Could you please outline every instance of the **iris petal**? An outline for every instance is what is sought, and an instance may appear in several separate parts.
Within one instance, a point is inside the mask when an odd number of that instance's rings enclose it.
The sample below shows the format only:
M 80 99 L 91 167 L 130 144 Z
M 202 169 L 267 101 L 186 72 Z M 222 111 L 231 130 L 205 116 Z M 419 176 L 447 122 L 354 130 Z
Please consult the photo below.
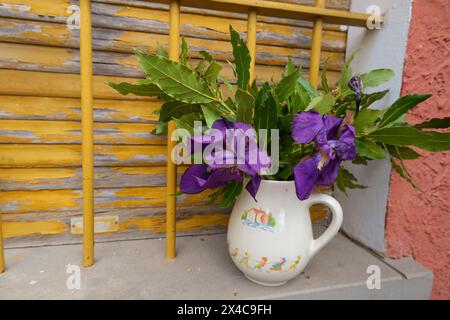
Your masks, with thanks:
M 325 115 L 322 118 L 323 123 L 323 127 L 318 133 L 315 139 L 315 142 L 320 146 L 327 144 L 328 140 L 332 140 L 335 139 L 340 125 L 342 121 L 342 119 L 336 117 Z
M 355 128 L 349 125 L 345 125 L 343 131 L 336 144 L 335 149 L 338 156 L 341 160 L 352 160 L 357 156 L 357 151 L 355 145 Z
M 342 119 L 337 117 L 326 115 L 323 116 L 323 121 L 327 137 L 327 139 L 335 139 L 336 136 L 340 125 L 342 121 Z
M 261 177 L 258 175 L 254 175 L 247 184 L 246 187 L 246 189 L 254 199 L 256 202 L 256 195 L 260 185 L 261 181 Z
M 320 177 L 316 183 L 320 185 L 324 185 L 328 186 L 334 183 L 337 177 L 339 169 L 341 162 L 339 159 L 333 159 L 328 162 L 328 164 L 323 167 L 320 173 Z
M 225 169 L 220 169 L 212 171 L 207 180 L 205 186 L 208 189 L 215 189 L 225 185 L 233 181 L 240 182 L 243 180 L 242 174 L 239 172 L 235 170 L 236 171 L 232 171 Z
M 192 165 L 186 170 L 182 176 L 180 183 L 180 188 L 181 192 L 188 194 L 193 194 L 201 192 L 206 189 L 205 184 L 208 177 L 208 166 L 203 164 L 199 164 L 197 165 Z
M 320 176 L 320 172 L 317 167 L 320 161 L 320 154 L 316 154 L 310 158 L 303 160 L 297 164 L 294 168 L 294 174 L 297 197 L 301 200 L 306 200 L 312 193 L 317 182 Z
M 213 129 L 218 129 L 216 130 L 224 131 L 228 129 L 230 129 L 234 127 L 233 122 L 229 121 L 225 119 L 219 119 L 215 121 L 214 122 L 212 126 Z
M 298 113 L 294 118 L 292 124 L 291 130 L 291 134 L 295 141 L 299 143 L 310 143 L 323 128 L 324 126 L 321 114 L 314 110 L 310 110 L 310 111 Z

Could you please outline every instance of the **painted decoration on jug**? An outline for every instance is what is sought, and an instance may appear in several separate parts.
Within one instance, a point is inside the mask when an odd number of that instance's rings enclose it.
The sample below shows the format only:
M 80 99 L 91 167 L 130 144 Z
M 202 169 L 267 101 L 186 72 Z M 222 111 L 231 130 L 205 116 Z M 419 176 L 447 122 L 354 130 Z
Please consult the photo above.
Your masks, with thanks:
M 277 262 L 273 264 L 272 265 L 270 269 L 272 271 L 281 271 L 283 270 L 283 266 L 284 266 L 287 260 L 285 259 L 287 258 L 282 257 L 279 262 Z
M 281 257 L 278 259 L 269 260 L 269 258 L 265 256 L 257 259 L 253 259 L 250 252 L 246 251 L 242 254 L 238 253 L 240 252 L 239 248 L 229 247 L 230 252 L 233 259 L 241 265 L 248 269 L 253 269 L 262 272 L 270 273 L 273 272 L 286 272 L 295 271 L 298 265 L 301 260 L 301 255 L 297 256 L 296 260 L 292 261 L 288 261 L 285 257 Z
M 267 263 L 268 259 L 267 257 L 262 257 L 260 261 L 254 266 L 255 269 L 260 270 L 264 268 Z
M 246 225 L 259 229 L 270 231 L 273 231 L 276 225 L 276 221 L 271 212 L 266 212 L 265 210 L 256 208 L 251 208 L 244 211 L 241 217 L 242 222 Z
M 289 269 L 287 270 L 295 270 L 297 266 L 301 259 L 301 256 L 299 255 L 296 260 L 289 265 Z

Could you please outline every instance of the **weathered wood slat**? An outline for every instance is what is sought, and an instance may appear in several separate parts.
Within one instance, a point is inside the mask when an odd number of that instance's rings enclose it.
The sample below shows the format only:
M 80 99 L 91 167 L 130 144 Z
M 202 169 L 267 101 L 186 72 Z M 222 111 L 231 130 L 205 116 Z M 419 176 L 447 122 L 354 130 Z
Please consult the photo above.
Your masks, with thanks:
M 349 8 L 350 0 L 326 0 L 325 3 L 325 7 L 329 8 L 342 9 L 347 9 Z M 279 2 L 283 2 L 297 4 L 312 5 L 316 4 L 314 0 L 272 0 L 270 1 Z
M 160 3 L 143 0 L 93 0 L 93 2 L 103 3 L 118 4 L 135 7 L 142 8 L 147 8 L 166 9 L 169 7 L 162 2 Z M 189 12 L 198 12 L 202 14 L 208 15 L 209 13 L 217 15 L 222 15 L 228 17 L 241 17 L 234 13 L 223 11 L 219 11 L 196 8 L 191 8 L 182 6 L 182 13 L 185 10 Z M 350 0 L 325 0 L 325 7 L 332 9 L 349 10 L 350 4 Z M 276 2 L 281 2 L 304 5 L 315 5 L 315 0 L 270 0 Z M 226 15 L 231 14 L 233 15 Z
M 70 121 L 16 120 L 0 120 L 0 143 L 7 144 L 35 143 L 38 144 L 81 144 L 81 123 Z M 129 123 L 95 123 L 94 128 L 94 143 L 99 144 L 129 144 L 152 145 L 164 145 L 166 141 L 165 137 L 151 134 L 151 131 L 155 128 L 155 124 Z
M 139 8 L 162 9 L 166 9 L 169 7 L 163 3 L 158 3 L 149 1 L 135 0 L 93 0 L 93 2 L 104 3 L 116 4 L 130 6 Z M 215 15 L 232 18 L 243 18 L 245 15 L 237 15 L 239 14 L 223 11 L 217 11 L 205 9 L 195 8 L 191 8 L 183 6 L 182 5 L 181 12 L 188 12 L 197 13 L 205 15 Z M 332 9 L 349 10 L 350 4 L 350 0 L 325 0 L 325 7 Z M 277 2 L 282 2 L 295 4 L 308 5 L 314 5 L 316 0 L 271 0 Z
M 0 190 L 45 190 L 68 189 L 81 189 L 82 172 L 81 168 L 0 168 Z M 95 184 L 95 188 L 114 188 L 118 186 L 125 187 L 148 187 L 165 186 L 166 182 L 166 171 L 165 167 L 96 167 L 94 172 Z M 184 167 L 178 167 L 179 177 L 184 171 Z
M 4 70 L 0 69 L 0 95 L 22 95 L 44 97 L 80 98 L 80 79 L 79 75 L 69 74 L 30 71 Z M 124 96 L 117 93 L 105 84 L 107 81 L 122 82 L 120 81 L 136 82 L 136 79 L 132 78 L 97 76 L 93 77 L 94 97 L 100 99 L 144 100 L 150 101 L 150 98 L 131 95 Z M 330 83 L 336 83 L 339 75 L 337 72 L 328 72 Z M 274 74 L 274 81 L 280 78 L 280 73 Z
M 0 144 L 0 168 L 21 167 L 77 167 L 81 165 L 81 145 L 68 145 L 8 144 Z M 95 166 L 160 166 L 166 164 L 166 146 L 150 146 L 134 145 L 130 146 L 122 145 L 95 145 Z
M 69 189 L 63 189 L 61 190 L 14 191 L 0 191 L 0 211 L 6 216 L 10 214 L 52 212 L 77 211 L 81 212 L 81 207 L 82 199 L 81 190 Z M 95 189 L 95 212 L 107 212 L 111 209 L 124 208 L 122 209 L 141 208 L 165 208 L 165 199 L 166 187 L 134 187 L 130 188 Z M 209 200 L 208 195 L 212 192 L 206 191 L 200 194 L 192 195 L 181 194 L 177 198 L 177 204 L 180 206 L 187 206 L 206 205 Z
M 163 35 L 168 35 L 168 10 L 140 8 L 92 2 L 93 28 L 104 28 L 125 31 L 135 31 Z M 229 32 L 228 28 L 230 24 L 244 35 L 246 31 L 246 17 L 234 18 L 229 16 L 221 17 L 217 15 L 201 14 L 189 12 L 184 12 L 181 16 L 180 32 L 182 36 L 194 38 L 217 40 L 229 40 Z M 4 1 L 6 6 L 0 7 L 0 17 L 27 19 L 29 21 L 58 23 L 65 27 L 71 21 L 68 17 L 72 14 L 67 9 L 69 5 L 61 0 L 56 1 L 42 0 L 37 3 L 31 0 L 24 0 L 20 11 L 10 4 L 6 3 L 15 1 Z M 310 24 L 301 26 L 287 24 L 283 18 L 280 24 L 273 20 L 269 23 L 259 21 L 257 27 L 257 43 L 262 44 L 281 46 L 296 47 L 300 44 L 304 47 L 310 37 Z
M 5 215 L 5 221 L 30 221 L 37 220 L 75 218 L 80 217 L 81 213 L 77 208 L 76 210 L 56 211 L 41 211 L 38 216 L 33 212 L 10 213 Z M 165 213 L 165 206 L 161 207 L 156 206 L 148 207 L 143 206 L 143 207 L 128 208 L 122 208 L 100 209 L 95 212 L 96 216 L 110 215 L 119 216 L 123 218 L 131 216 L 133 217 L 140 216 L 151 216 Z M 208 205 L 202 204 L 200 205 L 179 206 L 177 214 L 177 218 L 182 218 L 188 215 L 197 214 L 206 215 L 212 213 L 219 212 L 228 214 L 232 208 L 220 208 L 214 205 Z
M 75 235 L 70 233 L 70 216 L 57 218 L 53 217 L 45 217 L 38 216 L 28 220 L 20 219 L 15 220 L 10 220 L 6 217 L 3 225 L 6 244 L 8 248 L 21 246 L 50 245 L 60 244 L 79 243 L 81 239 L 80 235 Z M 133 208 L 127 211 L 119 209 L 112 211 L 106 215 L 117 215 L 119 219 L 118 231 L 111 233 L 100 233 L 96 234 L 96 242 L 130 239 L 137 239 L 162 237 L 165 229 L 165 216 L 162 211 L 158 213 L 152 212 L 148 212 L 152 209 Z M 183 208 L 177 212 L 181 213 L 177 218 L 177 230 L 178 235 L 200 234 L 208 234 L 225 232 L 229 217 L 229 213 L 223 210 L 212 209 L 208 212 L 199 211 L 200 207 Z M 96 216 L 102 216 L 97 213 Z
M 73 4 L 77 5 L 79 1 L 73 0 L 68 1 L 64 0 L 42 0 L 38 1 L 28 0 L 3 0 L 0 4 L 0 16 L 18 18 L 29 20 L 50 21 L 62 23 L 66 23 L 66 19 L 71 13 L 67 8 Z M 109 4 L 130 7 L 145 9 L 162 10 L 168 10 L 168 5 L 149 1 L 129 0 L 96 0 L 92 2 L 93 12 L 98 12 L 97 5 L 102 4 Z M 245 20 L 247 16 L 237 13 L 196 8 L 191 8 L 183 6 L 181 9 L 182 14 L 188 13 L 195 14 L 202 16 L 215 16 L 224 18 Z M 261 16 L 257 19 L 262 22 L 266 22 L 286 25 L 301 26 L 309 25 L 307 21 Z M 349 10 L 349 0 L 326 0 L 326 7 L 332 9 Z M 275 0 L 290 3 L 312 5 L 314 4 L 314 0 Z M 336 27 L 333 25 L 325 25 L 326 29 Z
M 42 236 L 55 235 L 67 233 L 68 229 L 68 225 L 61 221 L 52 219 L 54 220 L 28 221 L 12 221 L 8 222 L 3 225 L 4 231 L 8 229 L 8 238 L 20 237 L 37 236 Z
M 63 47 L 79 48 L 79 30 L 71 30 L 64 24 L 4 18 L 0 18 L 0 41 L 31 44 L 38 44 Z M 156 50 L 157 44 L 166 44 L 168 40 L 168 34 L 162 34 L 102 28 L 93 28 L 93 46 L 94 50 L 125 52 L 131 52 L 133 48 L 152 51 Z M 260 44 L 309 49 L 311 45 L 312 30 L 307 28 L 296 30 L 285 31 L 276 37 L 266 36 L 266 41 L 258 40 Z M 208 50 L 213 54 L 221 54 L 230 52 L 230 42 L 226 39 L 205 39 L 186 36 L 186 39 L 189 44 L 192 51 Z M 346 33 L 333 31 L 324 31 L 322 42 L 324 51 L 333 51 L 342 52 L 345 50 L 346 38 Z M 264 34 L 264 30 L 259 33 Z M 284 44 L 280 39 L 284 39 Z
M 77 50 L 43 46 L 0 43 L 0 68 L 17 70 L 68 73 L 79 74 L 79 54 Z M 94 56 L 93 70 L 95 75 L 101 75 L 140 78 L 144 77 L 135 55 L 95 51 Z M 274 65 L 256 64 L 257 81 L 269 81 L 273 78 L 279 78 L 285 64 L 288 60 L 289 56 L 284 56 L 274 55 L 278 61 L 271 61 Z M 328 52 L 323 54 L 322 64 L 326 63 L 329 70 L 340 70 L 343 63 L 342 54 Z M 224 77 L 228 79 L 233 83 L 235 78 L 231 67 L 227 62 L 219 62 L 223 68 L 220 74 Z M 306 55 L 300 55 L 297 59 L 293 59 L 294 63 L 306 68 L 310 64 Z M 191 63 L 195 66 L 201 60 L 197 59 L 192 59 Z M 288 48 L 282 48 L 280 49 L 291 50 Z
M 203 16 L 213 16 L 230 19 L 239 20 L 246 20 L 248 15 L 226 11 L 219 11 L 207 9 L 182 6 L 181 11 L 182 15 L 186 13 L 197 14 Z M 129 7 L 142 8 L 161 10 L 168 10 L 168 4 L 136 0 L 96 0 L 93 2 L 121 5 Z M 308 21 L 303 21 L 303 20 L 263 16 L 258 16 L 258 21 L 262 22 L 285 25 L 305 27 L 312 27 L 312 23 Z M 326 8 L 343 10 L 348 11 L 349 9 L 349 0 L 326 0 Z M 279 2 L 285 2 L 299 4 L 314 5 L 314 0 L 290 0 L 286 1 L 282 0 L 275 0 Z M 324 30 L 340 30 L 340 26 L 332 24 L 324 23 Z
M 76 121 L 80 121 L 80 115 L 81 105 L 79 99 L 47 97 L 19 96 L 0 95 L 0 119 L 44 120 Z M 160 108 L 161 103 L 156 101 L 137 101 L 115 100 L 94 100 L 94 120 L 97 122 L 124 122 L 147 123 L 155 123 L 159 117 L 153 112 Z
M 66 48 L 8 43 L 0 43 L 0 68 L 11 69 L 37 71 L 44 71 L 66 73 L 79 73 L 80 65 L 79 50 Z M 309 60 L 310 52 L 307 50 L 291 48 L 275 47 L 266 47 L 264 51 L 258 51 L 256 72 L 258 80 L 269 80 L 268 76 L 279 73 L 283 70 L 277 66 L 284 67 L 290 57 L 294 64 L 305 69 L 309 69 Z M 99 51 L 94 51 L 93 56 L 93 70 L 95 75 L 104 75 L 134 77 L 144 77 L 139 65 L 138 60 L 133 54 Z M 344 54 L 333 52 L 322 52 L 322 56 L 321 61 L 322 65 L 327 65 L 327 69 L 337 71 L 341 70 L 344 60 Z M 222 60 L 221 64 L 223 68 L 221 75 L 230 80 L 234 78 L 231 68 L 224 60 L 232 60 L 231 54 L 226 54 L 222 55 L 215 55 Z M 195 54 L 191 64 L 195 65 L 198 63 L 200 54 Z
M 94 21 L 94 27 L 111 28 L 111 24 L 116 28 L 123 30 L 137 31 L 161 34 L 168 34 L 168 11 L 108 5 L 97 3 L 93 5 Z M 228 17 L 225 18 L 216 16 L 194 14 L 186 12 L 180 15 L 180 35 L 187 37 L 218 40 L 229 40 L 229 25 L 231 24 L 238 31 L 245 35 L 246 30 L 246 19 L 236 19 L 232 20 Z M 301 35 L 308 36 L 308 28 L 272 23 L 258 22 L 257 27 L 257 43 L 278 46 L 297 46 L 305 40 Z
M 0 70 L 0 94 L 7 95 L 22 95 L 46 97 L 56 97 L 79 98 L 81 90 L 80 75 L 55 73 L 39 72 L 12 70 Z M 94 76 L 93 82 L 94 92 L 94 97 L 102 99 L 137 100 L 150 100 L 149 98 L 130 95 L 124 96 L 117 93 L 111 88 L 106 85 L 106 81 L 123 82 L 121 81 L 132 82 L 136 82 L 135 78 L 114 77 L 98 76 Z

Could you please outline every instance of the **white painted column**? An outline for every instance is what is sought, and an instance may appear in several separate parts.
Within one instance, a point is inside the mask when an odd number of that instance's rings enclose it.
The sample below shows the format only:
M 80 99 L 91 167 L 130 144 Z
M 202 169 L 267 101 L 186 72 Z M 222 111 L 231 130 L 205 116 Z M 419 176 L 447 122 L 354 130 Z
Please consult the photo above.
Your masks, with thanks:
M 378 5 L 385 17 L 385 22 L 380 30 L 366 30 L 359 28 L 349 27 L 346 56 L 349 57 L 355 50 L 360 49 L 352 64 L 354 73 L 363 73 L 373 69 L 384 68 L 394 69 L 395 75 L 391 81 L 373 91 L 381 91 L 389 88 L 390 92 L 385 98 L 376 103 L 373 107 L 381 109 L 386 107 L 399 98 L 402 84 L 404 58 L 406 50 L 411 12 L 412 0 L 353 0 L 351 6 L 351 11 L 366 13 L 368 6 Z M 351 237 L 378 252 L 385 252 L 385 223 L 391 168 L 389 160 L 373 161 L 367 166 L 345 165 L 349 170 L 357 176 L 360 183 L 370 187 L 362 190 L 353 190 L 348 192 L 348 197 L 337 190 L 335 195 L 343 207 L 344 213 L 343 230 Z

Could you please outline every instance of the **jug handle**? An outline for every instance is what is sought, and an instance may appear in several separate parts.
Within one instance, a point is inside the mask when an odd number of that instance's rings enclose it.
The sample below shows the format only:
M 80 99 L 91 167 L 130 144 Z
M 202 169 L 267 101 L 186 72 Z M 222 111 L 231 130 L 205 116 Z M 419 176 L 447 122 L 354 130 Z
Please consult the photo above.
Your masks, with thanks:
M 330 196 L 325 194 L 313 194 L 306 200 L 308 207 L 309 207 L 315 204 L 322 204 L 327 206 L 331 211 L 332 215 L 332 219 L 331 223 L 321 236 L 311 242 L 310 252 L 312 257 L 320 250 L 336 235 L 340 228 L 342 224 L 343 218 L 343 213 L 342 208 L 337 200 Z

